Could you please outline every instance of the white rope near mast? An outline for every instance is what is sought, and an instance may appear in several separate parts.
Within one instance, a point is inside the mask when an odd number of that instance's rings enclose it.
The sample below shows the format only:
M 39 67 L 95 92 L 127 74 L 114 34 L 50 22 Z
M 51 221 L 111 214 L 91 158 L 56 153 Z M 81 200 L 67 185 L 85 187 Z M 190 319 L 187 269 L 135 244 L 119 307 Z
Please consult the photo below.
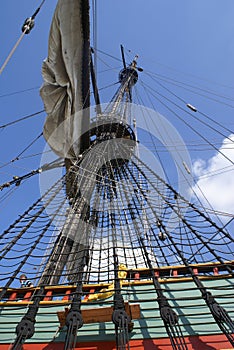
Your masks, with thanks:
M 0 70 L 0 74 L 2 74 L 3 71 L 13 55 L 19 45 L 23 38 L 25 34 L 26 29 L 21 35 L 20 37 L 12 49 L 5 61 L 2 66 Z

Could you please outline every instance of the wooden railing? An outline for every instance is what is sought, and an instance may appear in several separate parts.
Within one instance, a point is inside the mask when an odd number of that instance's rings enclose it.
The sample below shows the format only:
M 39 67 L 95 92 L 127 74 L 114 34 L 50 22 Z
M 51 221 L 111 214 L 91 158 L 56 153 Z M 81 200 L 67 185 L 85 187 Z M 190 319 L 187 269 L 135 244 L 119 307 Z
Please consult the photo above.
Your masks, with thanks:
M 227 265 L 233 269 L 234 265 L 234 261 L 228 261 L 223 264 L 217 263 L 212 263 L 196 264 L 190 265 L 197 276 L 202 279 L 214 279 L 228 277 L 229 273 L 227 269 Z M 165 283 L 187 281 L 191 280 L 191 275 L 187 267 L 183 265 L 179 265 L 177 266 L 167 266 L 158 268 L 154 268 L 154 273 L 159 279 L 161 283 Z M 76 287 L 72 285 L 59 285 L 55 286 L 45 286 L 45 294 L 41 303 L 47 303 L 68 304 L 72 298 L 72 294 L 75 290 Z M 19 302 L 30 303 L 30 301 L 35 292 L 39 287 L 31 287 L 27 288 L 9 288 L 6 293 L 3 300 L 0 301 L 0 305 L 11 305 Z M 127 275 L 126 280 L 122 283 L 123 287 L 135 284 L 145 284 L 151 283 L 151 273 L 149 269 L 131 269 L 127 270 Z M 109 286 L 108 282 L 99 284 L 84 284 L 83 286 L 84 302 L 88 297 L 88 295 L 99 292 L 102 289 Z

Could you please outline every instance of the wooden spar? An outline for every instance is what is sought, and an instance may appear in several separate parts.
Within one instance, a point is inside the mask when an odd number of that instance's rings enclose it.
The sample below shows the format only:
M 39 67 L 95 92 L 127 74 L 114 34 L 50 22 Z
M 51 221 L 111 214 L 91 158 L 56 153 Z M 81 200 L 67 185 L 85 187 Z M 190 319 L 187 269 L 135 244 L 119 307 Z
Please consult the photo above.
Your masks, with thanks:
M 89 4 L 89 0 L 84 0 L 80 1 L 82 21 L 81 19 L 82 26 L 83 38 L 83 42 L 82 73 L 82 94 L 83 108 L 85 115 L 82 117 L 86 119 L 84 120 L 90 119 L 90 113 L 89 109 L 90 105 L 90 59 L 91 55 L 90 48 L 90 25 Z M 89 133 L 84 133 L 81 137 L 81 153 L 89 147 Z

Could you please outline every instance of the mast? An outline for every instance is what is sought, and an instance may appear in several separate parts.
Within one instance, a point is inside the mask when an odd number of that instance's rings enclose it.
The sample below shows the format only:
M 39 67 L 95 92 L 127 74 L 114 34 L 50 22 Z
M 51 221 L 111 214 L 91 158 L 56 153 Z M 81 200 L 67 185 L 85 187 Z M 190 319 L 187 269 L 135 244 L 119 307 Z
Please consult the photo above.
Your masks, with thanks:
M 75 283 L 75 272 L 78 268 L 81 260 L 83 262 L 83 255 L 87 254 L 89 222 L 90 214 L 90 204 L 88 200 L 81 195 L 82 188 L 90 188 L 90 197 L 92 194 L 92 190 L 96 184 L 96 179 L 89 176 L 83 181 L 81 189 L 77 184 L 80 180 L 79 169 L 87 158 L 89 163 L 93 164 L 100 177 L 103 168 L 98 169 L 100 163 L 95 159 L 97 154 L 93 150 L 97 144 L 101 144 L 104 141 L 117 137 L 118 139 L 122 137 L 129 138 L 134 142 L 135 138 L 134 133 L 128 124 L 126 110 L 122 106 L 131 100 L 131 90 L 133 85 L 137 82 L 138 76 L 136 68 L 136 57 L 130 65 L 122 70 L 119 75 L 120 86 L 116 93 L 104 112 L 97 117 L 98 123 L 93 128 L 91 124 L 91 130 L 82 137 L 86 144 L 81 147 L 84 151 L 84 157 L 80 158 L 74 165 L 70 160 L 65 161 L 70 167 L 66 166 L 67 170 L 66 179 L 66 189 L 70 204 L 66 220 L 56 241 L 40 280 L 40 285 L 53 285 L 58 283 L 66 265 L 70 275 L 68 279 L 71 283 Z M 98 134 L 96 143 L 91 145 L 90 152 L 89 149 L 85 150 L 88 143 L 90 143 L 90 137 Z M 84 93 L 87 92 L 87 83 L 84 88 Z M 129 150 L 124 149 L 125 157 Z M 105 157 L 104 153 L 101 157 Z M 85 165 L 83 170 L 85 172 Z
M 75 104 L 74 111 L 84 109 L 80 126 L 89 125 L 88 132 L 80 133 L 80 148 L 79 153 L 66 158 L 66 174 L 46 194 L 44 200 L 40 199 L 3 233 L 4 249 L 0 259 L 8 265 L 8 259 L 12 259 L 11 250 L 20 253 L 13 273 L 8 271 L 5 275 L 8 280 L 0 294 L 3 299 L 10 293 L 9 288 L 24 267 L 30 266 L 30 257 L 38 258 L 37 248 L 44 244 L 47 238 L 47 231 L 57 231 L 57 239 L 52 250 L 47 251 L 42 269 L 38 274 L 39 282 L 31 297 L 31 302 L 16 329 L 17 336 L 12 347 L 15 350 L 21 349 L 23 343 L 34 335 L 36 318 L 42 300 L 52 299 L 52 294 L 48 297 L 46 288 L 63 282 L 73 284 L 69 310 L 66 319 L 66 337 L 63 350 L 69 350 L 75 347 L 78 329 L 83 326 L 81 307 L 84 288 L 91 293 L 89 286 L 84 287 L 84 283 L 104 282 L 108 285 L 113 277 L 113 301 L 106 301 L 113 306 L 112 320 L 115 326 L 116 346 L 118 350 L 129 348 L 129 338 L 128 333 L 132 326 L 130 316 L 126 314 L 124 296 L 137 301 L 137 283 L 133 281 L 138 275 L 152 283 L 153 297 L 151 318 L 159 318 L 174 350 L 187 350 L 187 341 L 184 337 L 184 330 L 180 325 L 183 315 L 180 310 L 181 293 L 178 299 L 178 307 L 175 312 L 176 298 L 160 277 L 158 273 L 163 273 L 163 278 L 171 277 L 172 262 L 178 262 L 181 275 L 191 279 L 194 289 L 201 294 L 202 299 L 222 332 L 234 347 L 234 323 L 223 306 L 214 298 L 215 288 L 211 293 L 206 285 L 206 280 L 202 281 L 193 265 L 199 258 L 201 252 L 207 257 L 215 260 L 224 271 L 233 277 L 233 262 L 225 262 L 225 252 L 220 249 L 219 241 L 223 240 L 227 246 L 233 242 L 233 238 L 221 227 L 214 222 L 201 210 L 197 208 L 178 193 L 148 165 L 142 159 L 137 151 L 136 120 L 132 129 L 129 117 L 129 105 L 132 101 L 132 89 L 138 80 L 137 55 L 128 66 L 125 59 L 123 45 L 121 49 L 123 68 L 119 75 L 119 87 L 111 101 L 103 111 L 97 107 L 97 119 L 90 121 L 89 111 L 90 73 L 94 87 L 95 102 L 99 106 L 100 101 L 90 54 L 89 35 L 88 0 L 79 2 L 79 10 L 81 14 L 82 51 L 81 80 L 74 88 L 79 94 L 79 104 Z M 130 283 L 122 290 L 122 278 L 119 272 L 123 260 L 122 268 Z M 167 221 L 171 217 L 178 219 L 178 227 L 168 230 Z M 45 209 L 55 202 L 59 203 L 49 219 Z M 204 278 L 210 274 L 214 265 L 203 266 Z M 61 217 L 65 218 L 61 230 L 54 226 Z M 23 178 L 3 185 L 2 189 L 20 182 Z M 22 258 L 22 247 L 27 241 L 28 251 Z M 34 243 L 30 241 L 32 231 L 36 237 Z M 182 207 L 187 207 L 187 214 L 181 213 Z M 101 296 L 103 292 L 98 285 L 96 290 Z M 41 231 L 41 224 L 46 218 L 46 223 Z M 196 111 L 189 103 L 190 110 Z M 64 184 L 67 191 L 64 197 Z M 109 276 L 105 277 L 105 268 Z M 159 206 L 157 198 L 162 201 Z M 138 300 L 145 302 L 144 297 Z
M 81 12 L 81 25 L 82 25 L 81 29 L 83 37 L 82 38 L 82 56 L 83 54 L 82 61 L 82 79 L 81 83 L 82 95 L 82 101 L 84 114 L 83 119 L 87 122 L 84 124 L 88 125 L 90 118 L 89 110 L 90 106 L 90 62 L 91 58 L 90 39 L 90 11 L 89 0 L 80 0 Z M 83 133 L 81 136 L 81 153 L 87 149 L 88 149 L 90 143 L 87 133 Z
M 66 48 L 70 49 L 65 51 L 64 66 L 70 73 L 73 84 L 71 87 L 71 92 L 74 98 L 71 108 L 71 114 L 64 117 L 72 119 L 74 115 L 74 127 L 78 126 L 78 130 L 74 131 L 79 135 L 79 152 L 80 154 L 89 148 L 89 133 L 84 132 L 89 129 L 90 117 L 90 62 L 91 58 L 90 41 L 90 23 L 89 0 L 74 1 L 65 2 L 64 6 L 67 13 L 63 14 L 64 9 L 63 5 L 63 1 L 58 1 L 57 7 L 55 13 L 51 28 L 51 35 L 54 35 L 53 30 L 55 31 L 53 23 L 62 16 L 62 23 L 65 21 L 64 30 L 62 24 L 59 31 L 64 40 L 61 44 Z M 39 284 L 57 284 L 60 278 L 69 254 L 70 254 L 74 243 L 74 237 L 69 238 L 68 234 L 64 236 L 63 232 L 68 228 L 62 230 L 56 241 L 54 249 L 44 271 Z M 67 174 L 66 177 L 66 189 L 67 197 L 72 201 L 77 189 L 74 189 L 74 184 L 76 180 L 76 176 L 71 168 L 78 155 L 72 151 L 68 158 L 65 157 L 65 162 Z M 46 105 L 47 99 L 42 86 L 41 93 Z M 73 139 L 65 141 L 73 148 Z M 74 220 L 73 214 L 67 220 L 67 222 Z M 70 134 L 73 134 L 73 123 L 70 127 Z M 76 114 L 82 109 L 81 117 Z M 49 59 L 54 54 L 49 51 Z M 70 15 L 74 16 L 74 20 L 69 18 Z M 63 52 L 59 53 L 59 49 L 56 51 L 63 56 Z M 65 134 L 64 137 L 67 138 L 69 134 Z M 75 52 L 80 49 L 80 54 Z M 67 44 L 67 40 L 72 42 Z M 75 57 L 71 56 L 74 52 Z M 69 23 L 73 23 L 74 27 Z M 65 26 L 68 22 L 68 27 Z M 77 24 L 77 17 L 79 20 Z M 71 222 L 70 225 L 74 226 Z M 79 205 L 82 207 L 82 203 Z

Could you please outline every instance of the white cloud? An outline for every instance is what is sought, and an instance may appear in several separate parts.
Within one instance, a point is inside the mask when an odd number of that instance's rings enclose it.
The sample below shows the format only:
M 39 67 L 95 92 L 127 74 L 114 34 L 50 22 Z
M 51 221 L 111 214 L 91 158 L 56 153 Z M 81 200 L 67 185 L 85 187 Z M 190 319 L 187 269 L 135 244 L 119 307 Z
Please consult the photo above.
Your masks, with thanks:
M 229 138 L 224 139 L 223 143 L 218 152 L 211 158 L 207 162 L 201 159 L 196 160 L 193 165 L 193 173 L 197 179 L 196 184 L 193 189 L 196 194 L 204 205 L 209 208 L 208 201 L 214 210 L 234 214 L 234 165 L 230 161 L 234 162 L 234 134 L 230 134 Z

